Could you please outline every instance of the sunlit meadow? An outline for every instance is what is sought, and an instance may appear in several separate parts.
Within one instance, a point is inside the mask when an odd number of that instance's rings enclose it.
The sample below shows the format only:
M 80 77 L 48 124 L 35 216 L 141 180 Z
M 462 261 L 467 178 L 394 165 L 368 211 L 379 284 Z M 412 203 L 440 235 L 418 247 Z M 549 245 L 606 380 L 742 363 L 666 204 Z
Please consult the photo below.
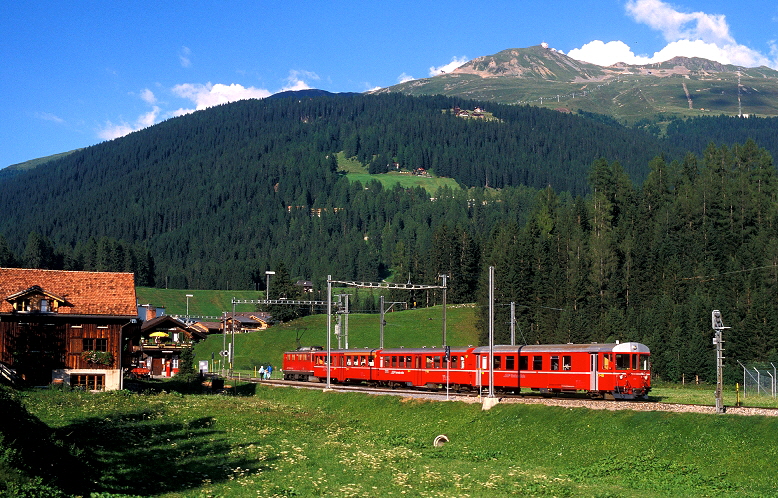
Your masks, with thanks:
M 709 496 L 723 493 L 744 496 L 766 496 L 778 489 L 774 468 L 778 462 L 778 418 L 594 410 L 507 404 L 483 412 L 478 404 L 422 401 L 418 399 L 243 385 L 232 395 L 133 394 L 128 392 L 90 393 L 47 390 L 25 392 L 25 404 L 31 412 L 56 429 L 58 436 L 85 449 L 84 464 L 93 474 L 94 489 L 101 497 L 114 495 L 179 497 L 231 496 L 509 496 Z M 438 434 L 446 434 L 451 442 L 439 448 L 431 444 Z

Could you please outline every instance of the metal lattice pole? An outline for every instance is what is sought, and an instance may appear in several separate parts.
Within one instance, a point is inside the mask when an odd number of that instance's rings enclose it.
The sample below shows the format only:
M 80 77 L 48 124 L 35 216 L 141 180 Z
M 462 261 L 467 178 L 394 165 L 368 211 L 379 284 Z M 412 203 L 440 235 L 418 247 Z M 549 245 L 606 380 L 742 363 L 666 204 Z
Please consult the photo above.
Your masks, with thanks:
M 716 346 L 716 358 L 717 384 L 715 393 L 716 409 L 716 413 L 724 413 L 725 409 L 723 405 L 723 350 L 723 343 L 722 330 L 730 328 L 723 326 L 722 316 L 720 310 L 712 310 L 712 327 L 715 331 L 714 342 Z

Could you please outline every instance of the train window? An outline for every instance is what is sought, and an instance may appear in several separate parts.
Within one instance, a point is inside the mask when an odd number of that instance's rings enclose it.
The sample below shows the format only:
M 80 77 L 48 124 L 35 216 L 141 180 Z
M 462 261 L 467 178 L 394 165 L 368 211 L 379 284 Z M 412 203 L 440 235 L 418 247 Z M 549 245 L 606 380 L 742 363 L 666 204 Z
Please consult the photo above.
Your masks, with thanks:
M 551 356 L 550 361 L 551 370 L 554 371 L 559 370 L 559 357 L 557 356 Z
M 493 359 L 493 367 L 495 370 L 503 368 L 501 367 L 502 361 L 502 357 L 500 356 L 494 356 Z
M 315 361 L 316 364 L 318 365 L 322 365 L 324 364 L 324 360 L 323 356 L 316 356 Z
M 529 357 L 527 356 L 519 356 L 519 370 L 528 370 L 529 368 Z
M 461 356 L 460 359 L 460 368 L 463 369 L 465 368 L 465 356 Z
M 433 368 L 433 360 L 431 356 L 426 356 L 425 359 L 425 368 L 429 368 L 427 369 Z
M 639 370 L 650 370 L 650 368 L 649 355 L 645 355 L 641 354 L 640 356 L 639 354 L 640 360 L 639 359 L 640 366 Z
M 412 368 L 412 358 L 411 356 L 407 356 L 405 357 L 406 361 L 406 368 Z M 417 367 L 418 369 L 418 366 Z
M 439 356 L 435 356 L 434 359 L 434 368 L 438 368 L 437 369 L 441 368 L 441 357 Z
M 630 354 L 616 354 L 616 370 L 630 370 Z
M 533 356 L 533 370 L 537 371 L 542 370 L 542 356 Z
M 375 366 L 374 365 L 374 357 L 372 356 L 371 355 L 368 359 L 368 365 L 371 367 Z
M 391 367 L 393 368 L 397 367 L 398 362 L 397 360 L 397 356 L 392 356 L 391 359 Z
M 399 368 L 405 368 L 405 357 L 403 356 L 399 356 L 398 359 L 398 364 Z
M 571 356 L 563 356 L 563 370 L 571 370 Z
M 638 370 L 638 355 L 636 354 L 634 355 L 632 355 L 632 369 L 634 370 Z
M 603 370 L 611 370 L 612 367 L 613 355 L 609 353 L 603 355 L 602 366 Z
M 505 369 L 508 370 L 514 370 L 515 368 L 515 356 L 511 355 L 507 355 L 509 356 L 506 356 Z
M 452 355 L 450 361 L 450 368 L 457 368 L 458 360 L 458 356 L 454 355 Z
M 421 358 L 420 356 L 416 356 L 415 359 L 415 367 L 416 369 L 420 369 L 421 367 Z
M 366 366 L 367 362 L 367 357 L 365 356 L 361 356 L 360 359 L 360 366 Z

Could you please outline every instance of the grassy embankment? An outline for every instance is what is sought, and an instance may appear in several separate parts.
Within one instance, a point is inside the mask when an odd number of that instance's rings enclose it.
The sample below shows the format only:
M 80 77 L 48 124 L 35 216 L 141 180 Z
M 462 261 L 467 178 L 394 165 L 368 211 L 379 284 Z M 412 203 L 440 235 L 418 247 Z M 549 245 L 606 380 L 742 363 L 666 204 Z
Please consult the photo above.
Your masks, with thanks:
M 424 177 L 412 175 L 408 172 L 393 172 L 382 174 L 369 174 L 364 165 L 355 159 L 346 158 L 344 152 L 339 152 L 337 156 L 339 170 L 347 173 L 348 179 L 352 182 L 360 181 L 364 185 L 371 181 L 379 181 L 382 185 L 384 189 L 388 190 L 392 188 L 397 184 L 407 188 L 416 187 L 424 187 L 430 195 L 434 195 L 440 187 L 446 186 L 457 191 L 460 187 L 454 179 L 441 177 Z
M 237 388 L 244 396 L 62 392 L 55 390 L 25 392 L 23 401 L 32 413 L 51 426 L 64 444 L 85 450 L 78 459 L 95 492 L 149 496 L 357 496 L 396 495 L 427 496 L 709 496 L 713 495 L 770 496 L 778 489 L 778 418 L 592 410 L 503 403 L 484 413 L 477 404 L 430 402 L 393 397 L 247 385 Z M 438 449 L 431 444 L 438 434 L 446 434 L 451 442 Z

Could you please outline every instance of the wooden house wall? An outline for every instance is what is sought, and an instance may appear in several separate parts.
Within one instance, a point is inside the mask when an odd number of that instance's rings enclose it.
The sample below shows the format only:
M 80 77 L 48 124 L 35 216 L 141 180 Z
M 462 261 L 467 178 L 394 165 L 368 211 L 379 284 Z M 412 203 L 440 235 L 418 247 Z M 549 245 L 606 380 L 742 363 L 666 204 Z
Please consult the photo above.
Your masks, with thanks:
M 127 321 L 118 322 L 91 317 L 91 323 L 78 323 L 78 317 L 68 317 L 47 315 L 11 316 L 0 316 L 0 360 L 16 370 L 29 382 L 39 385 L 48 384 L 51 380 L 51 371 L 57 369 L 72 369 L 107 370 L 120 368 L 123 327 Z M 80 356 L 84 349 L 83 339 L 106 339 L 106 348 L 113 356 L 114 360 L 111 365 L 104 365 L 89 363 Z

